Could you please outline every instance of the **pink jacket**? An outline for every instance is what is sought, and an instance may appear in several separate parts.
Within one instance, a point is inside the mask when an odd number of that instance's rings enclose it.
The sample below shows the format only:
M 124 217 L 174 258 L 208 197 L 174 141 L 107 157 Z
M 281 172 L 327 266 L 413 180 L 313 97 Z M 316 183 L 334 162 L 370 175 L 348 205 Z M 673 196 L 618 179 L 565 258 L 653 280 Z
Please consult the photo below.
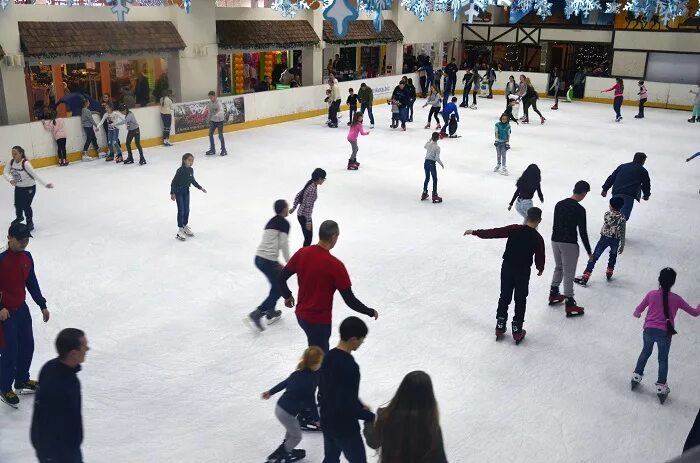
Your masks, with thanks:
M 55 140 L 61 139 L 63 138 L 67 138 L 65 127 L 63 119 L 57 118 L 55 121 L 55 126 L 52 120 L 44 120 L 43 123 L 45 129 L 50 131 Z
M 614 90 L 614 97 L 623 96 L 623 90 L 622 86 L 617 83 L 614 86 L 608 89 L 604 90 L 604 92 L 608 92 Z
M 639 96 L 640 100 L 643 99 L 647 99 L 648 97 L 648 95 L 646 87 L 643 84 L 639 89 Z
M 660 288 L 649 292 L 635 310 L 633 315 L 638 318 L 647 307 L 649 308 L 644 324 L 644 328 L 654 328 L 666 331 L 666 318 L 664 313 L 663 296 L 663 292 Z M 678 310 L 680 308 L 694 317 L 700 316 L 700 305 L 696 308 L 691 307 L 683 298 L 670 291 L 668 296 L 669 314 L 672 324 Z
M 360 134 L 364 135 L 368 135 L 370 133 L 366 131 L 365 131 L 362 124 L 353 124 L 355 125 L 351 125 L 347 137 L 348 141 L 357 141 L 358 138 Z

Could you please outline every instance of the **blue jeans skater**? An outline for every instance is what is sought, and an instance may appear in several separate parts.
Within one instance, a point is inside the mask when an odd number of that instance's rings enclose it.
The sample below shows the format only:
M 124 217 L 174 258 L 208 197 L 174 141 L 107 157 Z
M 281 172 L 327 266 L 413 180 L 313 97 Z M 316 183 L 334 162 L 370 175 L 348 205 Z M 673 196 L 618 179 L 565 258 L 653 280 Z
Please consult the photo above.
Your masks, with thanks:
M 618 254 L 620 239 L 618 238 L 613 238 L 601 235 L 601 236 L 594 250 L 592 259 L 588 263 L 584 272 L 590 273 L 592 272 L 597 261 L 609 246 L 610 250 L 608 264 L 608 269 L 614 269 Z
M 279 278 L 282 268 L 279 262 L 256 256 L 255 259 L 255 265 L 266 277 L 270 284 L 270 290 L 267 298 L 257 307 L 258 317 L 267 314 L 269 319 L 275 309 L 276 303 L 281 296 L 281 292 L 279 284 Z
M 655 342 L 658 348 L 658 360 L 659 364 L 658 375 L 658 383 L 662 384 L 666 384 L 667 380 L 668 366 L 668 359 L 672 337 L 667 331 L 656 328 L 645 328 L 643 332 L 643 348 L 639 356 L 634 372 L 640 375 L 643 375 L 646 364 L 652 353 Z
M 30 378 L 29 370 L 33 359 L 34 346 L 32 318 L 28 307 L 25 302 L 17 311 L 12 312 L 10 317 L 2 323 L 5 337 L 5 346 L 0 352 L 0 392 L 5 393 L 12 390 L 12 384 L 22 384 L 27 382 Z
M 220 142 L 221 148 L 221 154 L 226 153 L 225 142 L 223 132 L 223 121 L 221 122 L 210 121 L 209 126 L 209 136 L 210 148 L 209 153 L 215 154 L 215 146 L 213 134 L 214 134 L 215 130 L 218 131 L 218 137 Z
M 178 211 L 177 216 L 178 228 L 182 228 L 188 225 L 188 221 L 190 209 L 190 193 L 189 188 L 181 188 L 176 189 L 175 196 Z

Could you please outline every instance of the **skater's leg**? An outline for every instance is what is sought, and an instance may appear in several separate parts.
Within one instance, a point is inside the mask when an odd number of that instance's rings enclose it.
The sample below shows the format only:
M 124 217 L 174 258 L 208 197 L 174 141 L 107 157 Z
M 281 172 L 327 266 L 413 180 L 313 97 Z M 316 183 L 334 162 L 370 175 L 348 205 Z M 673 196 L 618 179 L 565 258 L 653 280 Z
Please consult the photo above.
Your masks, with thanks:
M 608 263 L 608 269 L 614 269 L 616 262 L 619 248 L 620 240 L 616 238 L 608 238 L 609 243 L 610 247 L 610 251 Z
M 532 108 L 542 119 L 543 117 L 541 113 L 538 109 L 536 103 L 537 100 L 535 99 L 533 99 L 532 104 Z
M 448 116 L 444 113 L 442 113 L 443 120 L 444 122 L 441 131 L 442 134 L 446 134 L 449 124 Z
M 18 352 L 19 336 L 20 317 L 15 317 L 14 314 L 3 322 L 5 341 L 5 345 L 1 352 L 0 359 L 0 392 L 9 392 L 12 388 L 12 384 L 15 378 Z
M 497 319 L 503 319 L 507 321 L 509 304 L 511 303 L 515 286 L 515 277 L 513 269 L 504 261 L 502 264 L 500 279 L 500 294 L 497 309 Z
M 209 152 L 215 152 L 214 138 L 213 137 L 216 127 L 216 123 L 210 120 L 209 125 L 209 130 L 208 134 L 210 146 Z
M 173 117 L 169 114 L 161 114 L 162 126 L 163 124 L 163 130 L 162 137 L 164 141 L 169 139 L 171 126 L 171 117 Z
M 15 208 L 16 218 L 12 223 L 18 223 L 24 220 L 24 212 L 26 200 L 26 188 L 18 187 L 14 187 L 14 204 Z
M 324 458 L 321 463 L 339 463 L 342 450 L 340 446 L 336 442 L 335 436 L 328 432 L 324 431 L 323 433 L 324 447 Z
M 33 213 L 32 204 L 36 191 L 36 186 L 31 186 L 33 187 L 23 188 L 25 196 L 24 203 L 24 212 L 26 220 L 26 224 L 31 227 L 33 224 Z
M 562 251 L 561 259 L 563 270 L 563 294 L 568 298 L 574 298 L 574 281 L 578 257 L 579 257 L 579 249 L 578 244 L 572 243 L 558 243 Z
M 67 156 L 66 149 L 66 138 L 62 138 L 57 140 L 57 153 L 59 160 L 65 161 Z
M 431 173 L 430 160 L 425 159 L 424 164 L 424 169 L 425 175 L 423 191 L 427 192 L 428 185 L 430 180 L 430 171 Z
M 84 127 L 85 136 L 86 136 L 85 142 L 83 146 L 83 152 L 86 152 L 89 148 L 90 145 L 95 137 L 94 131 L 92 127 Z
M 552 278 L 551 287 L 555 288 L 559 288 L 562 282 L 563 278 L 562 253 L 559 242 L 552 241 L 552 250 L 555 263 L 555 267 Z
M 287 412 L 278 405 L 275 408 L 275 415 L 286 430 L 284 443 L 284 447 L 287 453 L 290 453 L 302 440 L 302 431 L 299 422 L 296 417 Z
M 631 196 L 619 194 L 620 195 L 613 195 L 613 197 L 619 197 L 623 199 L 624 203 L 620 211 L 623 216 L 625 217 L 626 221 L 629 221 L 634 204 L 635 199 Z
M 374 121 L 372 105 L 371 103 L 367 105 L 368 115 L 370 120 L 370 124 L 373 125 L 374 125 Z
M 138 151 L 141 158 L 143 158 L 143 150 L 140 141 L 140 129 L 135 129 L 133 134 L 136 147 Z M 131 153 L 128 154 L 131 155 Z
M 496 147 L 497 151 L 498 164 L 502 166 L 502 167 L 506 167 L 506 154 L 507 152 L 505 143 L 499 143 Z
M 190 211 L 190 192 L 188 188 L 184 190 L 183 195 L 183 221 L 184 225 L 182 226 L 187 226 L 188 224 L 189 215 Z
M 313 235 L 313 231 L 306 228 L 306 219 L 304 216 L 298 215 L 298 220 L 301 226 L 302 231 L 304 238 L 304 240 L 303 247 L 310 246 L 312 241 Z
M 32 321 L 31 315 L 28 307 L 25 303 L 21 308 L 12 315 L 13 318 L 17 318 L 17 350 L 15 379 L 15 383 L 23 384 L 30 379 L 30 375 L 29 371 L 31 366 L 34 350 L 34 343 Z
M 258 309 L 262 312 L 268 313 L 275 310 L 277 300 L 281 297 L 281 293 L 279 287 L 280 264 L 278 262 L 266 259 L 256 255 L 255 260 L 255 265 L 266 277 L 270 284 L 270 290 L 268 296 L 260 305 Z
M 307 337 L 308 346 L 316 346 L 323 350 L 324 354 L 329 351 L 329 341 L 331 334 L 331 324 L 325 325 L 309 323 L 297 316 L 298 323 L 305 333 Z
M 658 360 L 659 364 L 658 375 L 658 383 L 667 384 L 668 364 L 668 360 L 672 337 L 667 331 L 659 330 L 656 336 L 656 341 L 658 349 Z
M 477 92 L 475 89 L 472 93 L 472 103 L 473 105 L 477 105 L 476 96 L 477 98 Z
M 589 273 L 593 271 L 595 265 L 600 257 L 608 246 L 610 246 L 610 242 L 608 241 L 607 237 L 601 235 L 601 237 L 595 247 L 593 254 L 593 258 L 588 261 L 585 271 Z
M 645 328 L 643 332 L 643 347 L 638 359 L 634 372 L 640 375 L 643 375 L 646 364 L 653 351 L 654 339 L 652 332 L 653 328 Z
M 621 109 L 623 98 L 618 96 L 619 97 L 615 97 L 613 107 L 617 117 L 622 117 L 621 114 Z
M 221 151 L 224 152 L 226 151 L 224 135 L 223 130 L 224 123 L 222 122 L 217 122 L 216 124 L 217 128 L 219 141 L 220 141 Z
M 514 272 L 514 293 L 515 311 L 513 319 L 513 323 L 519 323 L 521 327 L 523 325 L 525 316 L 527 299 L 529 292 L 529 282 L 531 271 L 529 267 L 528 268 Z
M 177 218 L 178 228 L 184 227 L 186 223 L 185 218 L 185 189 L 181 188 L 177 190 L 175 194 L 177 207 Z
M 336 436 L 336 442 L 340 444 L 342 452 L 348 463 L 367 463 L 365 447 L 363 440 L 359 430 L 345 435 Z
M 438 193 L 437 186 L 438 184 L 436 163 L 432 161 L 431 166 L 430 173 L 432 177 L 433 182 L 433 186 L 432 193 L 435 197 Z
M 132 153 L 131 144 L 134 138 L 134 131 L 129 130 L 127 133 L 126 142 L 125 142 L 127 150 L 128 156 L 130 158 L 132 158 Z
M 356 157 L 358 150 L 359 150 L 357 141 L 356 140 L 352 140 L 348 142 L 350 142 L 352 151 L 350 159 L 354 162 L 356 161 Z

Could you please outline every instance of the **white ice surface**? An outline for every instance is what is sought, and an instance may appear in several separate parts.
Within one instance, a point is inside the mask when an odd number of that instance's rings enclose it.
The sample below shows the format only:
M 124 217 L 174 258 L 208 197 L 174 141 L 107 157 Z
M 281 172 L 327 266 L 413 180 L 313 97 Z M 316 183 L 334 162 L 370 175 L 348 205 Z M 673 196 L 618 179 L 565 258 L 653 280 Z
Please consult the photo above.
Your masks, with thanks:
M 74 325 L 86 331 L 91 347 L 82 372 L 85 462 L 197 462 L 258 463 L 280 443 L 283 431 L 273 414 L 275 400 L 261 401 L 258 395 L 291 373 L 307 341 L 290 310 L 285 309 L 282 321 L 257 335 L 241 321 L 267 295 L 267 281 L 253 265 L 254 251 L 277 198 L 292 199 L 316 166 L 328 170 L 314 213 L 315 223 L 334 218 L 342 228 L 335 254 L 347 265 L 357 297 L 381 313 L 378 321 L 367 319 L 370 334 L 356 357 L 362 371 L 361 398 L 374 408 L 389 401 L 405 373 L 422 368 L 432 376 L 439 404 L 446 449 L 450 462 L 661 462 L 679 453 L 698 407 L 700 321 L 680 312 L 671 351 L 669 381 L 672 393 L 663 407 L 652 392 L 657 372 L 656 355 L 650 359 L 643 385 L 636 393 L 629 390 L 629 379 L 641 347 L 642 321 L 631 317 L 635 305 L 654 287 L 660 268 L 673 265 L 679 276 L 675 290 L 693 304 L 699 304 L 698 263 L 700 160 L 685 164 L 685 158 L 700 149 L 700 127 L 686 123 L 688 113 L 649 109 L 646 120 L 633 120 L 634 109 L 623 107 L 625 121 L 616 125 L 610 105 L 561 103 L 559 111 L 549 111 L 550 101 L 540 100 L 547 123 L 514 126 L 508 160 L 509 178 L 494 173 L 493 125 L 502 109 L 503 98 L 479 101 L 479 111 L 462 110 L 461 139 L 440 141 L 445 169 L 439 169 L 439 188 L 444 204 L 421 203 L 426 110 L 416 108 L 416 120 L 406 133 L 389 130 L 389 110 L 384 104 L 376 109 L 377 128 L 359 142 L 360 171 L 345 170 L 349 153 L 344 116 L 339 129 L 331 130 L 318 118 L 227 134 L 229 157 L 204 158 L 207 142 L 202 139 L 147 150 L 148 166 L 119 166 L 101 161 L 41 170 L 42 176 L 56 185 L 55 190 L 40 189 L 35 200 L 35 238 L 29 246 L 53 318 L 41 324 L 37 307 L 31 302 L 36 342 L 32 376 L 54 355 L 53 340 L 60 329 Z M 601 258 L 588 288 L 576 288 L 577 301 L 586 308 L 585 316 L 566 320 L 562 307 L 550 308 L 545 301 L 553 268 L 549 246 L 553 205 L 569 195 L 576 180 L 587 179 L 594 189 L 583 203 L 588 212 L 590 241 L 595 246 L 607 201 L 599 196 L 601 184 L 616 165 L 630 161 L 635 151 L 646 151 L 652 184 L 651 201 L 636 205 L 628 229 L 628 247 L 619 260 L 614 281 L 605 282 L 606 256 Z M 503 241 L 462 237 L 464 229 L 494 227 L 519 222 L 518 214 L 506 210 L 517 176 L 532 161 L 542 167 L 545 201 L 541 232 L 547 244 L 547 265 L 543 277 L 532 276 L 526 321 L 527 339 L 517 348 L 510 339 L 496 344 L 493 335 Z M 20 409 L 0 408 L 0 463 L 34 462 L 29 436 L 33 400 L 23 396 Z M 190 224 L 198 236 L 185 242 L 176 241 L 176 206 L 168 197 L 170 180 L 184 152 L 195 152 L 195 176 L 209 194 L 192 189 Z M 302 445 L 312 463 L 322 460 L 322 436 L 305 434 Z M 332 344 L 336 342 L 338 321 L 354 313 L 337 296 L 335 302 Z M 0 187 L 0 217 L 13 217 L 11 187 Z M 293 251 L 303 240 L 295 217 L 290 217 Z

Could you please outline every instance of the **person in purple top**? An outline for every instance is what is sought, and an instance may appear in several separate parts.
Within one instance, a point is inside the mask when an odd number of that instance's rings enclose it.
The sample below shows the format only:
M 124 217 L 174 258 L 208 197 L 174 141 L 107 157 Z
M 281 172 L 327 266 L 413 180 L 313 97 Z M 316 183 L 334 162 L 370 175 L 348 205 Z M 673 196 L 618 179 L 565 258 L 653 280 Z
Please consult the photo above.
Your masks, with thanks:
M 667 384 L 668 358 L 672 337 L 676 333 L 674 320 L 678 310 L 683 310 L 694 317 L 700 316 L 700 304 L 695 308 L 691 307 L 683 298 L 670 291 L 676 280 L 677 273 L 671 268 L 667 267 L 661 270 L 658 280 L 660 288 L 649 292 L 635 310 L 633 315 L 639 319 L 644 310 L 648 307 L 646 318 L 644 323 L 643 342 L 643 348 L 638 359 L 631 381 L 631 386 L 634 390 L 641 382 L 646 364 L 652 352 L 655 343 L 658 347 L 658 357 L 659 361 L 658 378 L 656 389 L 662 404 L 670 391 Z

